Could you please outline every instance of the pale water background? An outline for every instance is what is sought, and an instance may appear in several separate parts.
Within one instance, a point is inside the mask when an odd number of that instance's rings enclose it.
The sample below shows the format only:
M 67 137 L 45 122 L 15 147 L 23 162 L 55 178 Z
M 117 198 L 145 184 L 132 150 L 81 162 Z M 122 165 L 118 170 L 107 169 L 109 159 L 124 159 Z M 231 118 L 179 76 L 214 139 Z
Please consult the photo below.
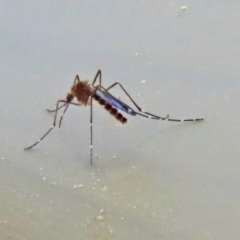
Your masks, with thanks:
M 117 1 L 44 1 L 27 1 L 1 1 L 0 6 L 0 90 L 1 94 L 0 183 L 0 239 L 24 240 L 40 240 L 44 239 L 69 240 L 129 239 L 198 240 L 238 240 L 240 235 L 240 91 L 240 5 L 239 1 Z M 77 73 L 83 79 L 92 80 L 99 67 L 103 72 L 103 85 L 107 87 L 115 81 L 120 81 L 142 108 L 161 116 L 168 114 L 174 118 L 204 117 L 205 121 L 201 123 L 177 123 L 157 121 L 128 116 L 128 124 L 122 125 L 95 103 L 94 110 L 94 165 L 89 165 L 89 107 L 70 107 L 66 115 L 61 129 L 56 128 L 44 141 L 31 151 L 22 150 L 42 136 L 52 124 L 53 114 L 46 113 L 45 108 L 54 108 L 56 101 L 66 95 Z M 116 88 L 112 93 L 124 101 L 129 102 L 120 89 Z M 188 6 L 185 11 L 180 10 L 182 6 Z

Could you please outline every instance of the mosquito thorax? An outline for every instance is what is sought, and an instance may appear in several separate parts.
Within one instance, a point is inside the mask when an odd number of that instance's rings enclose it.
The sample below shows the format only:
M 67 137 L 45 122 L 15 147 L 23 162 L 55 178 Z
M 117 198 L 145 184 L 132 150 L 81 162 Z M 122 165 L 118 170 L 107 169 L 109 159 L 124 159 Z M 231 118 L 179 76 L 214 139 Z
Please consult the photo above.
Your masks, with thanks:
M 75 83 L 74 83 L 70 91 L 70 95 L 77 98 L 79 104 L 82 105 L 88 105 L 88 101 L 90 95 L 91 96 L 93 93 L 94 88 L 92 88 L 91 83 L 90 85 L 89 81 L 80 81 Z

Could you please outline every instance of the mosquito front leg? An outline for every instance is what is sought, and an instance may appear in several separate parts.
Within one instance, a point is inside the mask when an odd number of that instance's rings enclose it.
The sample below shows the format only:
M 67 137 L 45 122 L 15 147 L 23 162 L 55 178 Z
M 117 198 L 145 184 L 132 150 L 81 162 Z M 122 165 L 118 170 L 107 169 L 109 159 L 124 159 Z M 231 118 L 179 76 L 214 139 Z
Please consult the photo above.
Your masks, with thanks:
M 64 115 L 66 112 L 69 106 L 69 104 L 76 106 L 79 106 L 79 104 L 71 102 L 68 102 L 66 105 L 66 106 L 61 117 L 60 116 L 59 127 L 60 129 L 61 125 Z
M 31 149 L 32 148 L 42 141 L 51 131 L 55 126 L 56 124 L 57 114 L 59 107 L 58 108 L 59 103 L 67 103 L 67 101 L 65 100 L 58 100 L 56 104 L 56 109 L 54 117 L 54 120 L 52 125 L 48 131 L 36 142 L 30 146 L 24 149 L 25 150 Z
M 66 103 L 56 109 L 51 110 L 49 109 L 45 109 L 49 112 L 55 112 L 62 108 L 62 107 L 66 106 Z
M 67 103 L 64 103 L 64 104 L 56 109 L 51 110 L 49 109 L 45 109 L 49 112 L 55 112 L 62 108 L 62 107 L 66 106 Z M 77 82 L 80 82 L 80 78 L 79 75 L 76 75 L 74 79 L 73 85 L 74 84 Z M 63 111 L 66 112 L 66 110 Z

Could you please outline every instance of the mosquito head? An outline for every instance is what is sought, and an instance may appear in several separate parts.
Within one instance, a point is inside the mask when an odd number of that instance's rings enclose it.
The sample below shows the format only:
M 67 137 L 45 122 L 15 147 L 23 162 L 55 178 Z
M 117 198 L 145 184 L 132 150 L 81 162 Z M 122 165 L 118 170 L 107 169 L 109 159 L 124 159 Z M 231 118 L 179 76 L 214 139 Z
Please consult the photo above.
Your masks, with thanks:
M 69 103 L 70 102 L 72 101 L 74 97 L 70 91 L 69 93 L 67 93 L 66 99 Z

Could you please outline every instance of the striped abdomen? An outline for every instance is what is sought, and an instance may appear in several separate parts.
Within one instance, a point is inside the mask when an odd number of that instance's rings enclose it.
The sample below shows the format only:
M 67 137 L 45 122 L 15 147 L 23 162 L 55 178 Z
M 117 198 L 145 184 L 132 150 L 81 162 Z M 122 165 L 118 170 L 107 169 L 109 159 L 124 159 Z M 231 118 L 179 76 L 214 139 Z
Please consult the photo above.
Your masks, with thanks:
M 127 122 L 127 119 L 120 113 L 119 113 L 117 109 L 110 104 L 106 102 L 106 101 L 95 94 L 93 97 L 96 101 L 98 101 L 100 105 L 103 105 L 106 110 L 118 120 L 122 123 L 123 123 L 123 124 Z

